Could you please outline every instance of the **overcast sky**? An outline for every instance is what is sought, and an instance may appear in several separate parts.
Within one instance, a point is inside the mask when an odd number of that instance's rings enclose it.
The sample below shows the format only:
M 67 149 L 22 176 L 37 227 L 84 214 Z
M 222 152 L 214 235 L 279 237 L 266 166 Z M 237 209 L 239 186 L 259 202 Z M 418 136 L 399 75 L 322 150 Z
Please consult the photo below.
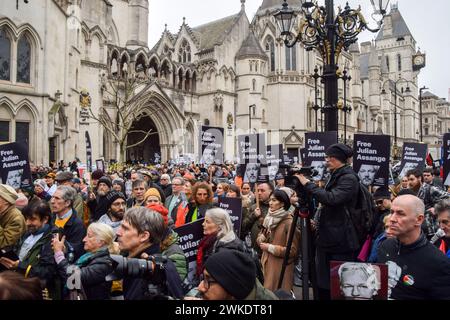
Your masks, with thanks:
M 442 0 L 425 1 L 421 0 L 402 0 L 394 1 L 390 3 L 398 3 L 399 9 L 417 43 L 421 50 L 427 54 L 427 65 L 421 72 L 419 76 L 419 86 L 426 85 L 435 95 L 449 99 L 450 77 L 450 0 Z M 189 26 L 193 27 L 225 17 L 239 12 L 241 5 L 240 0 L 149 0 L 150 4 L 149 13 L 149 44 L 150 48 L 158 41 L 164 29 L 166 22 L 169 30 L 174 33 L 178 32 L 184 17 L 186 17 L 186 22 Z M 370 0 L 349 0 L 350 7 L 354 8 L 361 3 L 363 7 L 363 11 L 368 22 L 372 21 L 370 17 L 371 9 Z M 246 12 L 250 22 L 263 0 L 246 0 Z M 360 42 L 370 40 L 376 35 L 366 31 L 360 35 Z M 335 0 L 335 6 L 345 4 L 345 0 Z

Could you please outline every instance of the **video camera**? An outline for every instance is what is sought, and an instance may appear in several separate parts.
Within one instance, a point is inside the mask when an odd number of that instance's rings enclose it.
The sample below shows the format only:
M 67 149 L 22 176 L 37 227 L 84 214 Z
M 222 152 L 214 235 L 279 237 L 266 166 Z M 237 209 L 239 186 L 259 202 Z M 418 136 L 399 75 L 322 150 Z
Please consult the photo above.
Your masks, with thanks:
M 306 191 L 303 186 L 295 175 L 299 174 L 303 175 L 310 180 L 319 174 L 317 170 L 311 167 L 307 166 L 299 167 L 298 165 L 293 167 L 287 166 L 287 173 L 285 177 L 285 186 L 295 191 L 298 197 L 298 201 L 297 205 L 301 207 L 307 207 L 310 203 L 310 199 Z
M 299 167 L 300 166 L 296 166 L 292 167 L 288 167 L 287 174 L 285 177 L 285 186 L 290 188 L 294 190 L 299 195 L 303 193 L 303 186 L 295 175 L 300 174 L 304 176 L 309 179 L 311 179 L 316 176 L 318 175 L 318 171 L 311 167 L 307 166 Z

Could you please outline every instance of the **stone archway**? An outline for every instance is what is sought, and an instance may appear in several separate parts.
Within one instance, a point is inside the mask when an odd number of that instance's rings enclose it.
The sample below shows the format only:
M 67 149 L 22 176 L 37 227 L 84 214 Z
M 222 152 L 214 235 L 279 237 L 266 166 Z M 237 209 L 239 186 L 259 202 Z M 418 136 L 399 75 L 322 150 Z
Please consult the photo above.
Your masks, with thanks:
M 139 108 L 142 116 L 132 126 L 137 130 L 142 130 L 146 132 L 151 129 L 158 133 L 148 137 L 140 148 L 137 148 L 133 155 L 128 150 L 126 155 L 128 160 L 139 160 L 142 156 L 146 162 L 153 159 L 157 152 L 160 156 L 160 161 L 165 162 L 176 156 L 178 152 L 176 151 L 179 146 L 184 144 L 184 136 L 180 134 L 183 130 L 185 120 L 184 116 L 157 83 L 153 82 L 142 90 L 135 98 L 135 105 Z M 132 141 L 139 137 L 131 134 L 127 143 L 128 146 L 132 145 Z M 145 136 L 142 132 L 141 139 Z
M 152 132 L 145 140 L 145 141 L 135 146 L 128 148 L 127 153 L 127 161 L 137 161 L 149 163 L 154 163 L 156 158 L 158 158 L 160 162 L 161 154 L 161 149 L 160 144 L 159 133 L 155 124 L 151 117 L 143 113 L 143 116 L 138 120 L 134 122 L 131 128 L 130 133 L 127 138 L 127 146 L 131 146 L 141 141 L 145 138 L 146 132 Z

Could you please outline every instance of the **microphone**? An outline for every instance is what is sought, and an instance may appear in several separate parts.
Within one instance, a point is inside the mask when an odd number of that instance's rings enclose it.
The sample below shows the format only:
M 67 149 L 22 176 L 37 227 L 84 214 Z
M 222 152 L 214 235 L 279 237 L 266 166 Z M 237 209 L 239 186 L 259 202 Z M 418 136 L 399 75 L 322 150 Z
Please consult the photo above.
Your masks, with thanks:
M 430 240 L 431 243 L 433 244 L 438 240 L 444 236 L 445 236 L 445 232 L 440 227 Z

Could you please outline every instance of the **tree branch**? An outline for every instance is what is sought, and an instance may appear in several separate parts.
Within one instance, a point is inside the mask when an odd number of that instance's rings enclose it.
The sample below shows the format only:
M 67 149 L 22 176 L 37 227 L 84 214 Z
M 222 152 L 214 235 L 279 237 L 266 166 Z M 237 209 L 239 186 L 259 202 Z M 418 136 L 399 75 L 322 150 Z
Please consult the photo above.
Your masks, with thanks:
M 127 149 L 129 149 L 136 146 L 141 144 L 142 143 L 151 135 L 157 134 L 159 132 L 153 132 L 149 131 L 143 139 L 136 143 L 131 145 L 127 145 L 126 148 Z

